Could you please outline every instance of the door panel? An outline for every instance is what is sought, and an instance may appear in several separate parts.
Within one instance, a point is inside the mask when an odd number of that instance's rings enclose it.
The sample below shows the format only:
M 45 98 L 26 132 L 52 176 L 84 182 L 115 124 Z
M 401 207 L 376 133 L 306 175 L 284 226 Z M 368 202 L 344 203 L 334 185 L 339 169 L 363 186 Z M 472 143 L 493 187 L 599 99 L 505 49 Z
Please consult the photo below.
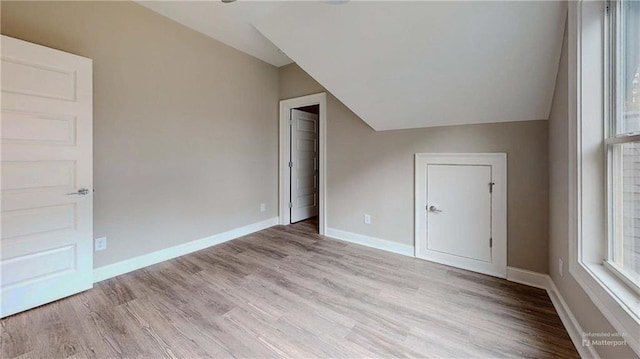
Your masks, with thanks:
M 2 86 L 3 92 L 8 93 L 22 94 L 32 97 L 43 97 L 63 100 L 74 101 L 76 97 L 76 73 L 72 66 L 68 66 L 63 62 L 47 62 L 47 59 L 37 58 L 28 53 L 26 50 L 21 58 L 12 58 L 10 53 L 3 56 L 2 63 L 3 76 L 2 77 Z
M 73 161 L 5 161 L 3 163 L 1 180 L 3 190 L 8 191 L 14 191 L 34 189 L 34 188 L 47 189 L 60 188 L 72 190 L 75 186 L 76 181 L 75 164 Z
M 293 109 L 291 112 L 292 125 L 291 132 L 291 160 L 292 164 L 291 177 L 291 224 L 318 215 L 318 154 L 319 150 L 318 135 L 318 115 Z
M 0 317 L 4 317 L 87 289 L 92 287 L 93 255 L 92 200 L 92 60 L 11 38 L 2 35 L 1 81 L 2 99 L 1 157 L 2 231 L 0 238 L 0 268 L 2 272 Z M 81 187 L 89 190 L 86 195 L 75 194 Z
M 2 110 L 2 129 L 1 138 L 5 144 L 13 143 L 16 144 L 22 144 L 73 145 L 76 137 L 75 131 L 76 127 L 75 117 L 67 115 L 54 116 L 30 112 L 22 112 Z
M 491 236 L 491 200 L 489 190 L 489 184 L 491 180 L 491 166 L 455 165 L 436 165 L 428 165 L 427 172 L 427 206 L 434 206 L 442 212 L 430 212 L 428 218 L 427 249 L 452 255 L 487 262 L 491 261 L 491 253 L 489 243 Z
M 415 169 L 415 249 L 416 257 L 447 265 L 505 278 L 507 267 L 506 197 L 507 171 L 506 154 L 497 153 L 473 154 L 416 154 Z
M 3 217 L 2 222 L 3 226 L 2 239 L 7 240 L 13 238 L 60 231 L 67 230 L 72 231 L 76 227 L 76 223 L 75 219 L 77 215 L 75 205 L 71 203 L 35 208 L 28 208 L 16 210 L 2 210 Z
M 20 256 L 3 261 L 1 266 L 2 274 L 2 283 L 6 288 L 10 288 L 15 285 L 23 284 L 28 281 L 37 280 L 45 276 L 51 277 L 66 271 L 71 271 L 75 269 L 75 253 L 76 245 L 71 245 L 60 248 L 51 249 Z

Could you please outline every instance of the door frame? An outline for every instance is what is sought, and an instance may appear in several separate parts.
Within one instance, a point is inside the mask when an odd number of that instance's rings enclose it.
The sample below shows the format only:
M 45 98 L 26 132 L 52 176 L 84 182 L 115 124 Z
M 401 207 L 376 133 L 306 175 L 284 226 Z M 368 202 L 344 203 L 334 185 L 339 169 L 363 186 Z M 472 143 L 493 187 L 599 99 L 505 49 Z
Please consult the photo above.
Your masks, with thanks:
M 314 105 L 319 105 L 318 123 L 319 129 L 319 190 L 318 197 L 319 229 L 319 234 L 324 235 L 326 231 L 326 212 L 325 208 L 326 198 L 326 178 L 325 174 L 326 164 L 326 92 L 282 100 L 280 101 L 279 132 L 279 224 L 284 225 L 290 225 L 290 212 L 289 203 L 291 202 L 290 191 L 290 168 L 288 165 L 291 153 L 290 140 L 290 110 L 296 108 Z
M 507 277 L 507 153 L 415 153 L 415 256 L 422 259 L 503 278 Z M 468 265 L 438 256 L 433 256 L 424 250 L 428 241 L 427 224 L 425 218 L 427 199 L 427 164 L 474 165 L 490 165 L 492 169 L 492 181 L 494 182 L 492 200 L 492 259 L 491 268 L 481 265 Z

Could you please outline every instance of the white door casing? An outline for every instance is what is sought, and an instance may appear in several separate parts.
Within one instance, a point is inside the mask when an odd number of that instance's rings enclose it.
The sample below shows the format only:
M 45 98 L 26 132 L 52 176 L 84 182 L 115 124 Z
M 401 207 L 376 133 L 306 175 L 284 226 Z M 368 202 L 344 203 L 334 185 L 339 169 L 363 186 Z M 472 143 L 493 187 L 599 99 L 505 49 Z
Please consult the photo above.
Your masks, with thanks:
M 291 109 L 291 165 L 291 223 L 301 221 L 318 215 L 318 173 L 319 175 L 318 158 L 319 145 L 318 140 L 318 115 L 302 111 L 295 109 Z
M 1 104 L 2 118 L 0 142 L 1 152 L 1 198 L 2 227 L 0 241 L 1 301 L 0 318 L 91 288 L 93 267 L 92 228 L 93 205 L 92 130 L 92 60 L 8 37 L 3 35 L 1 41 Z
M 416 257 L 436 262 L 503 278 L 506 277 L 507 258 L 506 205 L 506 154 L 498 153 L 486 154 L 416 154 L 415 160 L 416 172 L 416 206 L 415 211 L 416 239 Z
M 326 150 L 327 106 L 327 98 L 326 93 L 319 93 L 310 95 L 283 100 L 280 101 L 279 110 L 279 202 L 278 206 L 279 222 L 282 225 L 287 225 L 291 223 L 291 213 L 289 205 L 291 201 L 291 180 L 289 163 L 291 156 L 290 114 L 292 109 L 314 105 L 319 105 L 319 111 L 318 121 L 319 133 L 319 181 L 318 212 L 319 234 L 324 235 L 327 229 L 326 212 L 326 200 L 327 196 L 326 175 Z

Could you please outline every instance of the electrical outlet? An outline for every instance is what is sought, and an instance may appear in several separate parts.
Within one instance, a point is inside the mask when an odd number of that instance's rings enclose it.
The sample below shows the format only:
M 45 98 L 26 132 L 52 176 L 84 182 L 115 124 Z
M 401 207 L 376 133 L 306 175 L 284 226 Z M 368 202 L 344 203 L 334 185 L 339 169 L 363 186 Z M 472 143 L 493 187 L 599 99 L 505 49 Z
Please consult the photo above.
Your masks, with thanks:
M 266 205 L 265 203 L 261 203 L 260 206 L 260 212 L 265 212 L 266 210 Z
M 106 237 L 103 237 L 95 239 L 95 251 L 102 251 L 107 249 L 107 239 Z
M 562 276 L 563 278 L 563 260 L 560 258 L 558 258 L 558 272 L 561 278 Z
M 371 216 L 369 214 L 365 214 L 364 217 L 364 223 L 367 224 L 371 224 Z

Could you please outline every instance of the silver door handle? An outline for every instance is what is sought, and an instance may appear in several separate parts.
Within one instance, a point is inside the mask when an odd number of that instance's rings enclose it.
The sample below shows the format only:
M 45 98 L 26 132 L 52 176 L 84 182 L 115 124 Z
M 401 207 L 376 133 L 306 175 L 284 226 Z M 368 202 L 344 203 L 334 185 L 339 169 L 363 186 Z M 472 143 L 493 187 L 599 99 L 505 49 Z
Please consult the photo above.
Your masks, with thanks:
M 438 209 L 436 206 L 433 205 L 428 207 L 428 211 L 435 213 L 440 213 L 444 211 Z
M 89 194 L 89 189 L 83 188 L 82 188 L 77 191 L 78 192 L 67 193 L 67 195 L 85 195 Z

